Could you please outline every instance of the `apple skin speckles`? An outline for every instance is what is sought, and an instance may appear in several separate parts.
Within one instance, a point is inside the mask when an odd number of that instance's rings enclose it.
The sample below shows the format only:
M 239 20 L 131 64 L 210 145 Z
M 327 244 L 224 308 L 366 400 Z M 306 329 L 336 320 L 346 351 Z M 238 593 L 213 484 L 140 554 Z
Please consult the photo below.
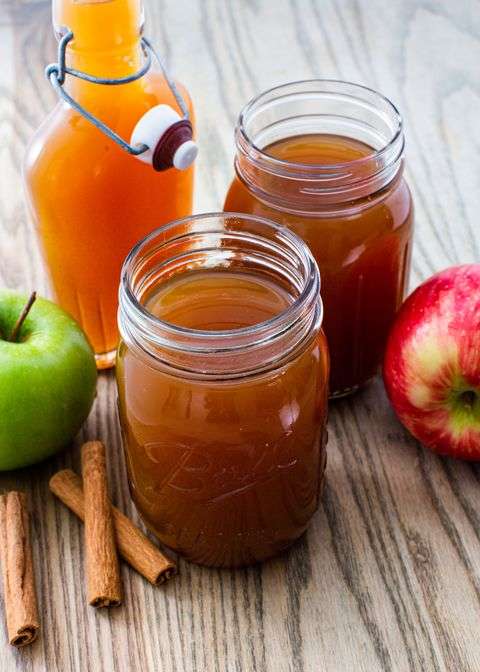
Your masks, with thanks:
M 417 288 L 402 306 L 389 336 L 384 363 L 384 380 L 388 396 L 400 420 L 414 436 L 426 446 L 438 453 L 473 460 L 480 460 L 480 264 L 453 267 L 438 273 Z

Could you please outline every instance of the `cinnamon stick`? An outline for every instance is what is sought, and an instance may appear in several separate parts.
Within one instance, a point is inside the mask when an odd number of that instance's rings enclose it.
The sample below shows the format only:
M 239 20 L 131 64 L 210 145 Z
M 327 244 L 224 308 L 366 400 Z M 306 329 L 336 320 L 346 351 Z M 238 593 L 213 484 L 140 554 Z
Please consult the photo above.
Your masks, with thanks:
M 82 468 L 84 487 L 85 533 L 85 543 L 88 603 L 95 607 L 109 607 L 121 605 L 121 584 L 111 507 L 108 491 L 105 449 L 104 445 L 98 441 L 91 441 L 84 444 L 82 448 Z
M 12 491 L 0 497 L 0 550 L 3 578 L 5 607 L 9 642 L 14 646 L 19 647 L 30 644 L 36 639 L 39 628 L 39 623 L 34 578 L 32 554 L 29 530 L 29 519 L 26 504 L 26 497 L 24 493 Z
M 138 572 L 154 585 L 160 585 L 176 574 L 176 567 L 173 561 L 166 557 L 146 536 L 139 528 L 116 507 L 112 506 L 113 519 L 118 550 L 121 556 Z M 83 521 L 84 517 L 84 496 L 81 478 L 71 470 L 67 469 L 56 473 L 50 480 L 50 489 L 65 505 Z

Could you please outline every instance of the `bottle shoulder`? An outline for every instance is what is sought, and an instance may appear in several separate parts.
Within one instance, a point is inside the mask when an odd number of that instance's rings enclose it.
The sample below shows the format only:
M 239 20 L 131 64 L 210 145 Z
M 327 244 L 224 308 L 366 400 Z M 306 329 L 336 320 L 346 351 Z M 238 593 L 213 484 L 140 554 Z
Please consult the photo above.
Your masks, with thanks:
M 71 91 L 73 98 L 122 137 L 128 141 L 132 131 L 140 117 L 153 106 L 160 104 L 167 104 L 178 109 L 175 98 L 162 74 L 158 72 L 153 71 L 133 83 L 113 87 L 82 82 L 82 85 Z M 65 157 L 76 154 L 81 146 L 82 152 L 89 151 L 96 153 L 105 151 L 105 144 L 97 128 L 63 101 L 59 101 L 55 107 L 42 122 L 32 137 L 28 145 L 24 160 L 24 171 L 28 174 L 39 162 L 50 161 L 61 151 Z M 179 91 L 184 98 L 193 121 L 193 109 L 190 97 L 185 87 L 180 83 L 176 82 Z M 88 143 L 92 144 L 90 150 L 85 150 Z
M 69 110 L 68 106 L 59 101 L 43 120 L 34 132 L 28 142 L 24 156 L 23 165 L 24 172 L 28 172 L 39 159 L 42 153 L 43 148 L 48 145 L 50 138 L 55 136 L 68 114 Z
M 152 70 L 142 78 L 142 86 L 144 93 L 147 97 L 151 96 L 156 99 L 155 104 L 168 104 L 178 111 L 178 106 L 175 97 L 162 73 L 158 71 Z M 179 93 L 183 97 L 191 115 L 193 114 L 193 104 L 189 92 L 184 84 L 174 79 L 174 83 Z

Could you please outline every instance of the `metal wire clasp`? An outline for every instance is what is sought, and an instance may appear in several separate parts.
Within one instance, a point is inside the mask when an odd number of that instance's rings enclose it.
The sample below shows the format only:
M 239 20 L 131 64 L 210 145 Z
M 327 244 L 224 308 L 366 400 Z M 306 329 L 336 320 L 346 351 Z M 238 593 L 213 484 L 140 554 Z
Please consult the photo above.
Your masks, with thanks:
M 72 31 L 68 30 L 64 36 L 60 39 L 58 47 L 58 62 L 50 64 L 45 68 L 45 74 L 60 98 L 68 104 L 91 123 L 128 153 L 137 156 L 147 151 L 149 147 L 145 144 L 134 146 L 128 143 L 103 122 L 88 111 L 70 96 L 63 87 L 67 74 L 95 84 L 110 85 L 117 85 L 130 83 L 144 76 L 150 69 L 153 55 L 157 61 L 164 77 L 185 119 L 189 119 L 189 113 L 187 105 L 167 71 L 163 62 L 147 38 L 141 37 L 141 47 L 146 61 L 137 72 L 122 78 L 100 78 L 66 66 L 66 52 L 67 46 L 74 36 Z

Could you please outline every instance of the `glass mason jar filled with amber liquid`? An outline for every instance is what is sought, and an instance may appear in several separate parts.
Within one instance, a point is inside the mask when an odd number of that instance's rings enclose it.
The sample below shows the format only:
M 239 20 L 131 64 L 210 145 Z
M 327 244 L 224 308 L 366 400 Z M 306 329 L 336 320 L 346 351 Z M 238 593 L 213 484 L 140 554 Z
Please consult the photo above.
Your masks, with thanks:
M 145 522 L 163 543 L 196 563 L 215 566 L 238 566 L 260 561 L 283 550 L 304 532 L 318 505 L 324 475 L 328 374 L 328 352 L 323 331 L 318 267 L 303 241 L 285 228 L 256 217 L 226 213 L 191 217 L 162 227 L 137 244 L 124 263 L 120 292 L 119 324 L 121 337 L 117 360 L 119 408 L 132 496 Z
M 248 104 L 241 113 L 236 131 L 237 153 L 235 163 L 236 175 L 225 200 L 225 209 L 265 216 L 287 226 L 307 243 L 318 263 L 322 279 L 322 297 L 325 309 L 324 327 L 331 356 L 331 395 L 338 396 L 354 391 L 374 376 L 381 362 L 388 332 L 407 287 L 413 226 L 413 211 L 411 195 L 403 176 L 404 137 L 400 115 L 394 105 L 380 94 L 367 88 L 345 82 L 314 80 L 284 85 L 263 93 Z

